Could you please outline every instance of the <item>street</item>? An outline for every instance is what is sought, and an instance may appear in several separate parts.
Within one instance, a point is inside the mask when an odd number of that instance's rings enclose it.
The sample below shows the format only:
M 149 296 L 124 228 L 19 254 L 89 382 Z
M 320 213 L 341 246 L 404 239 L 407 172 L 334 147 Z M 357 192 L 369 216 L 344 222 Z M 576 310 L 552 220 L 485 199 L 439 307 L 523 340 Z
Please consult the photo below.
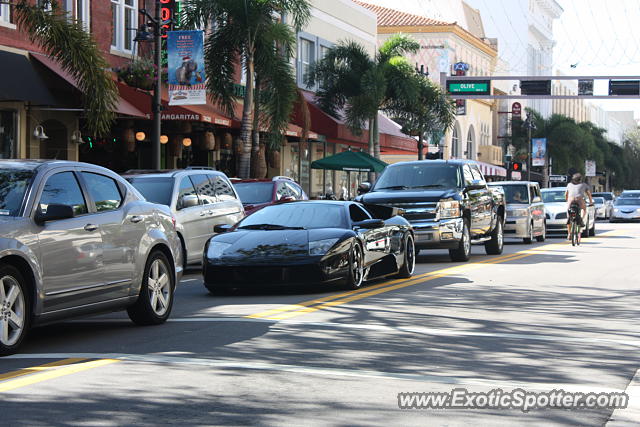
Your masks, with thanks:
M 18 354 L 0 359 L 0 424 L 8 426 L 61 425 L 443 425 L 606 425 L 632 425 L 633 395 L 628 409 L 536 409 L 525 413 L 518 409 L 398 409 L 398 392 L 444 392 L 463 387 L 471 391 L 506 390 L 607 392 L 625 391 L 640 366 L 640 295 L 636 266 L 640 257 L 640 228 L 635 224 L 597 223 L 597 236 L 583 240 L 581 247 L 573 247 L 562 238 L 548 238 L 546 242 L 527 245 L 509 238 L 502 256 L 485 256 L 483 246 L 474 246 L 470 263 L 450 263 L 447 251 L 421 251 L 413 278 L 376 281 L 354 292 L 320 287 L 236 291 L 227 295 L 208 295 L 197 269 L 188 271 L 178 288 L 172 315 L 165 325 L 146 328 L 134 326 L 123 313 L 74 320 L 33 330 Z

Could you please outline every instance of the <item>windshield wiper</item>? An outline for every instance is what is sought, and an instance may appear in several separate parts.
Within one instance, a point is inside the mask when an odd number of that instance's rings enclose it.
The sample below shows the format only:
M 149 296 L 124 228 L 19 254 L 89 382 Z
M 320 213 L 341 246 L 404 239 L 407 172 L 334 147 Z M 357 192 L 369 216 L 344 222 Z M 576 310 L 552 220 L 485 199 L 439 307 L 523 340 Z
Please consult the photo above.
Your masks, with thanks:
M 375 190 L 383 190 L 388 189 L 399 190 L 408 189 L 409 187 L 402 185 L 397 185 L 395 186 L 389 186 L 385 187 L 375 188 Z
M 431 184 L 427 185 L 422 185 L 410 187 L 411 188 L 434 188 L 443 187 L 446 185 L 440 184 Z
M 304 227 L 299 227 L 285 226 L 274 224 L 253 224 L 249 225 L 238 227 L 238 229 L 243 229 L 264 230 L 304 230 Z

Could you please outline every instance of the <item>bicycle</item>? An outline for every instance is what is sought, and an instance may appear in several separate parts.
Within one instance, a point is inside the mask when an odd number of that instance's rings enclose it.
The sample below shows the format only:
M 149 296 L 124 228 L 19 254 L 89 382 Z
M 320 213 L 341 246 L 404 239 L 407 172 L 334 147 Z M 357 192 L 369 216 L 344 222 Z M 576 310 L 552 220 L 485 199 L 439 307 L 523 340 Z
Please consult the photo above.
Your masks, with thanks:
M 580 245 L 581 237 L 580 239 L 581 228 L 580 224 L 581 208 L 578 203 L 572 203 L 569 210 L 570 235 L 572 246 Z

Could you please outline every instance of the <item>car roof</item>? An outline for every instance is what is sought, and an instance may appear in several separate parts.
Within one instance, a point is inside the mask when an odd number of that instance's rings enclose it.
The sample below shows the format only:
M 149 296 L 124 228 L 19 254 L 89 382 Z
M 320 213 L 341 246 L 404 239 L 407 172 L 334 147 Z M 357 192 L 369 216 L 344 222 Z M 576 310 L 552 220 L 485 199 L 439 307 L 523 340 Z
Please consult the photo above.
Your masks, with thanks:
M 66 167 L 70 168 L 79 167 L 90 168 L 104 171 L 110 173 L 115 174 L 113 171 L 98 165 L 88 163 L 65 160 L 45 159 L 6 159 L 0 160 L 0 168 L 8 168 L 28 170 L 45 170 L 57 167 Z
M 567 189 L 567 187 L 551 187 L 547 188 L 542 188 L 541 190 L 542 192 L 559 191 L 566 191 Z
M 174 170 L 128 170 L 121 175 L 126 178 L 134 177 L 139 178 L 173 178 L 180 175 L 187 174 L 210 174 L 222 176 L 226 176 L 223 172 L 207 169 L 178 169 Z
M 496 182 L 491 182 L 487 184 L 491 186 L 512 185 L 525 185 L 530 184 L 528 185 L 538 184 L 537 182 L 533 181 L 500 181 Z
M 471 164 L 478 165 L 477 161 L 462 159 L 453 159 L 447 160 L 436 159 L 432 160 L 426 160 L 410 161 L 394 163 L 389 165 L 388 167 L 392 167 L 404 165 L 414 165 L 435 164 L 447 164 L 454 165 L 458 166 L 466 164 Z

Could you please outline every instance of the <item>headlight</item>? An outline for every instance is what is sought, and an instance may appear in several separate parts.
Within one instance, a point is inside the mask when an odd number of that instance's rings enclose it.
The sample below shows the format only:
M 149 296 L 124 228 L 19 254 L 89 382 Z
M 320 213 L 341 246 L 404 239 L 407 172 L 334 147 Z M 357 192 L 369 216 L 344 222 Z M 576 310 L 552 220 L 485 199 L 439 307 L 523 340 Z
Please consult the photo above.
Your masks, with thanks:
M 524 217 L 528 216 L 528 210 L 526 209 L 513 209 L 507 211 L 507 216 L 516 217 Z
M 620 210 L 617 208 L 615 208 L 614 211 L 615 213 L 619 213 Z
M 213 259 L 221 257 L 225 250 L 231 246 L 231 244 L 229 243 L 211 241 L 209 245 L 207 252 L 207 256 L 209 259 Z
M 459 201 L 450 199 L 448 200 L 443 200 L 438 203 L 438 210 L 439 218 L 444 219 L 453 218 L 457 218 L 461 216 L 460 209 L 460 205 Z
M 333 238 L 331 239 L 326 239 L 314 241 L 309 241 L 309 255 L 325 255 L 335 244 L 340 238 Z

